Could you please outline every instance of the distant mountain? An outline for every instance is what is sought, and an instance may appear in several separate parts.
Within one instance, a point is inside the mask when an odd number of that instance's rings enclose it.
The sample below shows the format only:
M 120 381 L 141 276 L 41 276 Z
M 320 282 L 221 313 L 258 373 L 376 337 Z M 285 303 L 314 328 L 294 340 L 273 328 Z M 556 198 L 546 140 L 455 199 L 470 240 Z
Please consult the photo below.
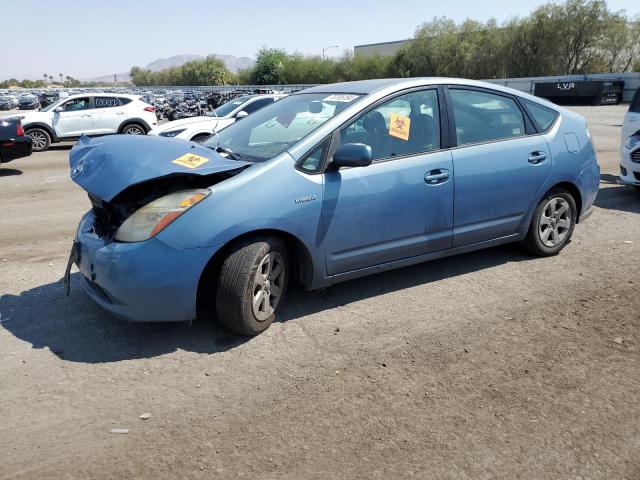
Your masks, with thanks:
M 202 60 L 207 56 L 188 54 L 176 55 L 171 57 L 158 59 L 148 64 L 143 68 L 153 71 L 158 71 L 169 68 L 180 66 L 188 62 L 196 60 Z M 254 66 L 255 60 L 247 57 L 236 57 L 232 55 L 210 54 L 223 61 L 227 69 L 232 72 L 236 72 L 236 61 L 238 71 L 247 68 Z M 113 82 L 113 74 L 88 79 L 89 81 L 104 82 Z M 117 78 L 118 82 L 125 82 L 130 80 L 129 71 L 117 74 Z

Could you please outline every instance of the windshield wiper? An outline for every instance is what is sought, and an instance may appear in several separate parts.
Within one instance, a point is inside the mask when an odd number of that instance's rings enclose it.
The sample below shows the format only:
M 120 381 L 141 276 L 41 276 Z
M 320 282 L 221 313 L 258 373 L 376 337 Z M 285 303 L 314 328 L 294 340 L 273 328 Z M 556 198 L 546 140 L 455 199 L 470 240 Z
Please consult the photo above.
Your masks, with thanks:
M 221 146 L 215 147 L 215 151 L 219 153 L 223 153 L 227 154 L 228 157 L 234 160 L 242 160 L 242 156 L 241 155 L 236 153 L 231 150 Z

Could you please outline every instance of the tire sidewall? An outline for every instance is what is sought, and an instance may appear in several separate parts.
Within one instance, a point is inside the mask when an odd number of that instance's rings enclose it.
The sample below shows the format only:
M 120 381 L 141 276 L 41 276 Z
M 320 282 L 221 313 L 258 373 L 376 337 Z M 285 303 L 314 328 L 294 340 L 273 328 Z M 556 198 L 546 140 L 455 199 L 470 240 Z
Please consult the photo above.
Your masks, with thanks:
M 534 248 L 544 255 L 556 255 L 564 248 L 571 238 L 576 224 L 577 216 L 577 207 L 574 199 L 566 190 L 555 190 L 550 192 L 541 200 L 536 208 L 532 221 L 529 234 Z M 561 198 L 569 204 L 571 211 L 571 224 L 567 235 L 561 243 L 553 247 L 549 247 L 545 245 L 540 237 L 538 228 L 540 219 L 543 213 L 543 210 L 547 203 L 554 198 Z
M 289 278 L 289 260 L 283 242 L 275 238 L 270 238 L 260 242 L 260 248 L 253 260 L 253 264 L 250 271 L 249 281 L 245 287 L 244 306 L 246 314 L 244 318 L 250 320 L 247 325 L 245 321 L 246 328 L 256 335 L 267 329 L 271 325 L 285 302 L 287 289 Z M 259 321 L 254 315 L 252 306 L 253 294 L 253 279 L 263 258 L 269 253 L 275 251 L 279 252 L 284 260 L 285 278 L 281 298 L 273 314 L 264 321 Z

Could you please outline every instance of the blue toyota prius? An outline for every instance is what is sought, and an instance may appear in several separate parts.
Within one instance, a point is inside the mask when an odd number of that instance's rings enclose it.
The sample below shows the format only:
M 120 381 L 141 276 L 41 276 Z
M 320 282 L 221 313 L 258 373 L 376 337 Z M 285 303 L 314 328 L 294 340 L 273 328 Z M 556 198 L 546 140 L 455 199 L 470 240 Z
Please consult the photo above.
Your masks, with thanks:
M 437 258 L 511 242 L 521 242 L 529 251 L 542 256 L 556 255 L 569 241 L 575 225 L 589 216 L 599 186 L 599 168 L 584 118 L 548 102 L 516 91 L 481 82 L 443 78 L 373 80 L 320 86 L 296 93 L 258 111 L 199 143 L 159 137 L 115 136 L 80 140 L 70 153 L 71 178 L 87 192 L 93 208 L 81 219 L 68 266 L 78 264 L 84 289 L 95 302 L 118 316 L 137 321 L 185 321 L 194 319 L 200 305 L 211 304 L 219 321 L 237 334 L 257 335 L 271 324 L 283 304 L 289 281 L 298 281 L 308 289 Z

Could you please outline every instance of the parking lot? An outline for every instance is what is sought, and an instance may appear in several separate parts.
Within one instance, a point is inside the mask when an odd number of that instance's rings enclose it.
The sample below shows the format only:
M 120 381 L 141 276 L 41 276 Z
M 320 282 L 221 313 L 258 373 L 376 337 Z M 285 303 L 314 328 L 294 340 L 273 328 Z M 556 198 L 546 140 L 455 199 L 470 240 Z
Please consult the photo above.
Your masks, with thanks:
M 588 118 L 602 170 L 601 189 L 593 216 L 576 227 L 572 242 L 556 258 L 531 258 L 512 245 L 436 261 L 345 283 L 317 292 L 294 291 L 281 316 L 266 332 L 252 339 L 237 337 L 210 323 L 176 324 L 132 324 L 115 319 L 95 306 L 81 291 L 77 272 L 72 278 L 71 296 L 66 298 L 61 281 L 77 222 L 90 205 L 85 193 L 69 179 L 68 144 L 0 166 L 0 352 L 0 478 L 426 478 L 640 478 L 640 293 L 640 193 L 617 184 L 620 128 L 626 105 L 572 108 Z M 111 429 L 129 429 L 127 434 L 112 434 Z

